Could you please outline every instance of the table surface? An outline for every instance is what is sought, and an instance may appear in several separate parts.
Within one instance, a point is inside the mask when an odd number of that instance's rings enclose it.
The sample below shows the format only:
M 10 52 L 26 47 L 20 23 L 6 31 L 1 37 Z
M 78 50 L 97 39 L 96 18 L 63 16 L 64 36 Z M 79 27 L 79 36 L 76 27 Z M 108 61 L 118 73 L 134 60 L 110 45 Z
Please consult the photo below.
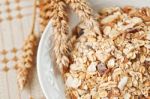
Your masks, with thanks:
M 24 90 L 19 90 L 17 83 L 17 78 L 16 80 L 17 73 L 16 69 L 19 57 L 21 56 L 22 52 L 21 48 L 24 40 L 27 36 L 29 33 L 31 25 L 31 20 L 33 5 L 33 0 L 0 0 L 0 99 L 45 99 L 41 89 L 39 83 L 37 76 L 36 69 L 36 65 L 35 67 L 33 72 L 34 72 L 30 79 L 31 79 L 27 86 L 26 86 Z M 37 21 L 36 31 L 38 32 L 39 26 Z

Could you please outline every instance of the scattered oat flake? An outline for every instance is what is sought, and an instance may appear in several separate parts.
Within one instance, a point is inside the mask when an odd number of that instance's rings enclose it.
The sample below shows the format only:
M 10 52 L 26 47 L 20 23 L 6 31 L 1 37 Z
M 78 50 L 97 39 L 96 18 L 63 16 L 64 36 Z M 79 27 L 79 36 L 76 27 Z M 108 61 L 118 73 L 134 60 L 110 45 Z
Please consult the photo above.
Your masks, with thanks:
M 112 29 L 110 33 L 108 34 L 110 38 L 115 38 L 120 34 L 117 30 L 113 29 Z
M 148 49 L 150 49 L 150 43 L 145 45 L 144 46 Z
M 103 90 L 104 91 L 99 91 L 99 97 L 103 98 L 107 96 L 108 95 L 107 91 Z
M 81 80 L 77 78 L 73 78 L 72 76 L 69 76 L 66 81 L 66 84 L 68 87 L 77 88 L 81 85 Z
M 108 16 L 101 20 L 102 25 L 103 24 L 106 24 L 111 22 L 115 20 L 120 16 L 118 15 L 122 15 L 121 14 L 120 12 L 117 12 L 112 15 Z
M 143 22 L 141 18 L 137 17 L 133 17 L 130 21 L 132 22 L 130 23 L 139 24 Z
M 123 90 L 126 84 L 127 84 L 128 78 L 129 77 L 123 77 L 122 79 L 121 77 L 120 83 L 119 81 L 118 88 L 121 90 Z
M 146 39 L 149 40 L 150 40 L 150 31 L 149 31 L 146 36 Z
M 97 62 L 92 62 L 87 69 L 88 70 L 86 71 L 91 73 L 96 71 L 96 68 Z
M 123 99 L 130 99 L 131 95 L 129 93 L 125 93 L 123 97 L 125 98 Z
M 103 31 L 105 35 L 109 35 L 110 32 L 111 34 L 111 27 L 110 26 L 106 26 Z
M 110 68 L 114 67 L 115 63 L 115 59 L 113 58 L 109 60 L 107 64 L 108 67 Z

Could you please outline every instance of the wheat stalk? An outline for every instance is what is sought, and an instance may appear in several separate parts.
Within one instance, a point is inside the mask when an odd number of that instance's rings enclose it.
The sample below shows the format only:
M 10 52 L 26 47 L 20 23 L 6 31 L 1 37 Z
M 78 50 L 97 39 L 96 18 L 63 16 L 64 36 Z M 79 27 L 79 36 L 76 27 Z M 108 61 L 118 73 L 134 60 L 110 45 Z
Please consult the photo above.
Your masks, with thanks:
M 17 81 L 20 89 L 22 90 L 26 84 L 28 80 L 28 77 L 30 72 L 33 67 L 35 61 L 34 60 L 37 44 L 37 38 L 34 32 L 35 25 L 36 11 L 36 0 L 34 2 L 33 18 L 32 21 L 31 31 L 26 40 L 25 41 L 24 45 L 23 46 L 23 53 L 22 60 L 20 60 L 20 65 L 19 63 L 18 70 Z
M 70 46 L 68 39 L 68 33 L 69 35 L 68 26 L 68 16 L 66 10 L 66 4 L 61 0 L 51 0 L 51 9 L 52 13 L 51 11 L 49 18 L 50 16 L 53 28 L 53 32 L 54 38 L 53 37 L 54 46 L 53 50 L 55 53 L 56 60 L 56 64 L 57 64 L 61 72 L 61 73 L 65 72 L 65 70 L 69 65 L 69 59 L 68 57 L 69 53 L 68 53 L 71 47 Z
M 90 33 L 90 35 L 95 35 L 95 37 L 97 33 L 101 38 L 101 34 L 99 29 L 99 25 L 97 21 L 96 22 L 96 18 L 94 18 L 93 11 L 89 6 L 86 0 L 64 0 L 64 2 L 66 2 L 77 14 L 81 20 L 82 23 L 83 21 L 83 26 L 82 26 L 84 30 L 85 31 Z

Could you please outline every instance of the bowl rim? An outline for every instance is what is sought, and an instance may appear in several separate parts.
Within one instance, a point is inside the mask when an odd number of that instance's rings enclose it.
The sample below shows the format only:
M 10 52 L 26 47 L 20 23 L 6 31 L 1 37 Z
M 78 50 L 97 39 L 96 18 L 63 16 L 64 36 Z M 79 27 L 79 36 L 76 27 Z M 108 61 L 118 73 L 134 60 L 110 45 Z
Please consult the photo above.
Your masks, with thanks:
M 42 79 L 41 81 L 42 77 L 42 76 L 40 72 L 40 60 L 39 62 L 41 53 L 42 49 L 42 45 L 43 47 L 42 43 L 43 44 L 45 39 L 43 38 L 47 38 L 45 37 L 49 34 L 48 33 L 49 28 L 52 28 L 51 22 L 49 21 L 41 37 L 38 48 L 37 53 L 37 73 L 39 82 L 42 90 L 46 98 L 47 99 L 48 99 L 48 96 L 43 84 Z

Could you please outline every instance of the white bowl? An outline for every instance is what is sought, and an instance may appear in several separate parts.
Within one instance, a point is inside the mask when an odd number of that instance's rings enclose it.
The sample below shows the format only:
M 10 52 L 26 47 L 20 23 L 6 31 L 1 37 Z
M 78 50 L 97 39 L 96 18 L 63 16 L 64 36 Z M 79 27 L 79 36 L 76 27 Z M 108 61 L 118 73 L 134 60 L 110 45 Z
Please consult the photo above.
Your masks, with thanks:
M 51 61 L 50 54 L 49 50 L 51 47 L 52 42 L 50 42 L 49 37 L 50 37 L 52 33 L 52 29 L 51 22 L 49 22 L 44 32 L 40 41 L 40 42 L 38 50 L 37 59 L 37 70 L 40 83 L 42 89 L 47 99 L 65 99 L 63 84 L 63 80 L 62 82 L 60 74 L 58 74 L 54 73 L 53 63 L 52 65 Z M 150 0 L 89 0 L 90 3 L 92 8 L 95 10 L 99 10 L 100 8 L 112 6 L 124 6 L 129 5 L 137 7 L 150 6 Z M 78 20 L 77 16 L 75 16 L 71 11 L 70 18 L 70 25 L 72 29 L 78 22 L 77 20 Z

